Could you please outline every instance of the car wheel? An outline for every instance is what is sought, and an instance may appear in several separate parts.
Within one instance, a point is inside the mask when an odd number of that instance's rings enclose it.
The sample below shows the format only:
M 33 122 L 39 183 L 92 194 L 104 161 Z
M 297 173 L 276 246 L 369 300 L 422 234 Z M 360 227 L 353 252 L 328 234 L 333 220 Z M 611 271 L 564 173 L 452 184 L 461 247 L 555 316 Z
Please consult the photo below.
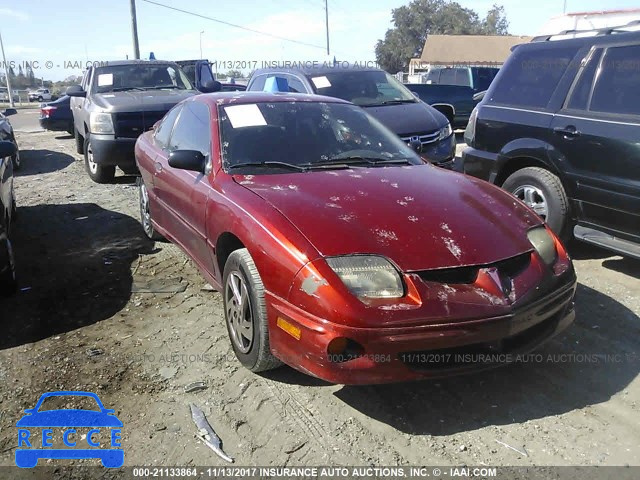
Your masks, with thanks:
M 74 125 L 72 120 L 68 125 L 66 132 L 70 135 L 74 135 Z
M 139 189 L 139 198 L 141 222 L 145 235 L 152 240 L 161 240 L 163 237 L 155 231 L 152 221 L 148 191 L 141 177 L 136 179 Z
M 74 127 L 74 132 L 76 147 L 76 151 L 79 155 L 84 153 L 84 139 L 80 133 Z
M 19 170 L 21 167 L 20 151 L 18 149 L 15 154 L 12 158 L 12 163 L 14 171 L 15 170 Z M 17 143 L 16 144 L 16 148 L 18 148 Z M 14 142 L 15 144 L 15 139 Z
M 549 226 L 554 232 L 564 240 L 568 240 L 571 235 L 571 223 L 569 203 L 565 190 L 559 178 L 548 170 L 537 167 L 528 167 L 517 171 L 507 178 L 502 187 L 522 201 L 539 215 Z
M 271 354 L 269 340 L 269 335 L 263 284 L 252 258 L 247 249 L 243 248 L 232 252 L 225 264 L 223 278 L 223 298 L 226 323 L 233 350 L 239 361 L 252 372 L 260 372 L 278 367 L 283 363 Z
M 43 100 L 43 97 L 41 96 L 40 96 L 36 99 L 40 102 L 44 101 Z
M 6 236 L 0 247 L 1 248 L 6 250 L 7 265 L 0 266 L 4 270 L 0 275 L 0 296 L 6 297 L 15 293 L 17 288 L 15 261 L 14 255 L 11 243 L 9 239 Z
M 102 166 L 95 162 L 89 134 L 84 140 L 84 153 L 86 170 L 89 176 L 94 182 L 103 184 L 112 181 L 115 175 L 115 166 Z

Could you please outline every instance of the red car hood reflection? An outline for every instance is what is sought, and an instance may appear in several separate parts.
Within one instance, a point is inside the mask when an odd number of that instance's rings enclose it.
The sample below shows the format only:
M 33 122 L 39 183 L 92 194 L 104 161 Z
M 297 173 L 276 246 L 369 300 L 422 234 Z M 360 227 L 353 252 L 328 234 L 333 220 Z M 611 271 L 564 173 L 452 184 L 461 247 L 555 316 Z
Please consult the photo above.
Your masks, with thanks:
M 235 176 L 236 181 L 264 199 L 292 222 L 323 256 L 365 253 L 382 255 L 392 260 L 404 271 L 412 271 L 491 263 L 532 250 L 525 231 L 542 223 L 540 219 L 507 193 L 487 183 L 470 177 L 425 165 L 415 166 L 366 168 L 285 174 Z

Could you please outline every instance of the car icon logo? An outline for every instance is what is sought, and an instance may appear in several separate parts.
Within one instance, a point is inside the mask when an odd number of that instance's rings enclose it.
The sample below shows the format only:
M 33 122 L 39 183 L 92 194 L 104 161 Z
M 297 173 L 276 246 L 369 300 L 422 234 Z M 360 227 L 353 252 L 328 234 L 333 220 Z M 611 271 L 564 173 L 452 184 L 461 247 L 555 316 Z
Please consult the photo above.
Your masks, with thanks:
M 114 410 L 105 408 L 98 396 L 94 393 L 78 391 L 45 392 L 33 408 L 25 410 L 26 414 L 17 422 L 18 432 L 18 447 L 15 453 L 16 466 L 23 468 L 31 468 L 36 466 L 39 459 L 100 459 L 105 468 L 120 468 L 124 462 L 124 453 L 120 443 L 122 423 L 114 414 Z M 46 399 L 53 397 L 87 397 L 95 401 L 99 410 L 79 409 L 61 409 L 40 411 L 41 406 Z M 54 430 L 60 435 L 65 448 L 53 448 Z M 105 437 L 104 430 L 108 431 L 109 447 L 102 446 L 95 436 Z M 86 436 L 77 432 L 76 428 L 89 429 Z M 39 432 L 41 439 L 36 442 L 35 437 Z

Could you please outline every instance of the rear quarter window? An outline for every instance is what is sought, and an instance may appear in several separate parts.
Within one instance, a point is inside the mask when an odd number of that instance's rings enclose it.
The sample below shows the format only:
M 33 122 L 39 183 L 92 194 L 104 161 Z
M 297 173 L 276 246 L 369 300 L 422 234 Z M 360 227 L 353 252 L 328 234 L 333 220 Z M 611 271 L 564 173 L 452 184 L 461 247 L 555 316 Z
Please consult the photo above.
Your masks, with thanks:
M 533 50 L 517 49 L 503 68 L 498 83 L 494 85 L 489 102 L 523 107 L 542 108 L 546 107 L 560 80 L 578 51 L 578 47 L 564 47 Z

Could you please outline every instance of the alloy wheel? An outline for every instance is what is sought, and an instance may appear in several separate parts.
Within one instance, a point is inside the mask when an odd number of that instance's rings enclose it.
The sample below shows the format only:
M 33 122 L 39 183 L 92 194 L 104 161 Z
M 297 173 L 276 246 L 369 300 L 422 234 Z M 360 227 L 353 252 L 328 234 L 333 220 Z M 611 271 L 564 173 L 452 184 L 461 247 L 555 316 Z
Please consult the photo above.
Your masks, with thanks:
M 239 271 L 232 271 L 228 276 L 225 288 L 226 312 L 226 318 L 229 325 L 230 335 L 235 347 L 241 352 L 246 354 L 250 351 L 253 343 L 254 329 L 253 315 L 247 287 L 242 275 Z
M 151 216 L 149 206 L 149 199 L 148 192 L 144 184 L 141 180 L 139 189 L 140 193 L 140 209 L 142 225 L 145 232 L 150 237 L 153 233 L 153 227 L 151 221 Z
M 90 172 L 95 175 L 97 173 L 98 167 L 97 163 L 94 160 L 92 148 L 90 141 L 87 146 L 87 161 Z
M 548 203 L 542 191 L 537 187 L 530 185 L 521 185 L 514 190 L 513 195 L 515 196 L 537 213 L 542 219 L 546 220 L 549 212 L 548 209 Z

